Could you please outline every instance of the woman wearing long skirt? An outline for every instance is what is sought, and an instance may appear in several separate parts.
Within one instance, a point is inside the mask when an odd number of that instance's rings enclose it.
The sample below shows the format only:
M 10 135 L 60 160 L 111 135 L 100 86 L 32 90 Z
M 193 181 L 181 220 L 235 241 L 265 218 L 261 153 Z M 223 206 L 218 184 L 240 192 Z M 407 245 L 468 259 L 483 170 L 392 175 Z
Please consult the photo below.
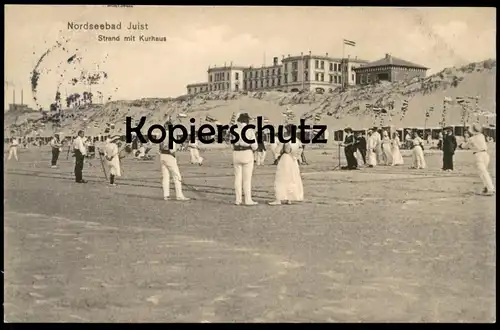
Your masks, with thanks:
M 423 147 L 423 139 L 418 136 L 417 132 L 413 132 L 412 147 L 412 166 L 409 168 L 418 169 L 424 169 L 426 168 L 426 164 L 425 160 L 422 145 Z
M 373 167 L 377 165 L 376 156 L 376 151 L 377 141 L 375 137 L 373 136 L 373 132 L 372 130 L 368 130 L 367 135 L 368 135 L 367 144 L 367 163 L 368 167 Z
M 382 142 L 381 140 L 382 146 L 382 159 L 384 163 L 384 165 L 388 166 L 392 164 L 392 155 L 391 140 L 387 131 L 384 130 L 382 134 Z
M 281 205 L 283 201 L 290 205 L 292 201 L 302 201 L 304 197 L 303 186 L 298 161 L 298 157 L 300 157 L 300 144 L 298 143 L 286 142 L 288 143 L 278 145 L 281 155 L 279 159 L 276 171 L 275 184 L 275 201 L 271 202 L 270 205 Z
M 393 132 L 392 147 L 392 166 L 403 165 L 404 161 L 400 151 L 400 147 L 401 143 L 397 132 Z

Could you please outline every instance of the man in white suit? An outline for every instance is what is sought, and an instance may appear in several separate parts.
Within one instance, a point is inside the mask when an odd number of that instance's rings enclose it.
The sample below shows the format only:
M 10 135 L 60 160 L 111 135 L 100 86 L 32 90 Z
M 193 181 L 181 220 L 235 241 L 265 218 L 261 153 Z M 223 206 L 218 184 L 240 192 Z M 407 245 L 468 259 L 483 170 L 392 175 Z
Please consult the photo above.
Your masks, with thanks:
M 254 165 L 254 151 L 256 151 L 258 146 L 254 129 L 248 129 L 244 132 L 247 140 L 254 142 L 250 144 L 242 140 L 242 131 L 245 126 L 249 124 L 250 118 L 246 112 L 239 115 L 237 122 L 237 127 L 235 131 L 239 136 L 239 140 L 233 144 L 233 162 L 235 177 L 235 188 L 236 198 L 235 205 L 241 205 L 242 203 L 243 192 L 245 199 L 244 205 L 255 205 L 259 204 L 252 200 L 251 189 L 251 184 Z
M 176 157 L 175 158 L 176 145 L 174 141 L 172 144 L 172 148 L 169 147 L 168 139 L 171 137 L 168 134 L 168 126 L 172 123 L 168 122 L 164 124 L 167 131 L 167 135 L 163 142 L 160 143 L 160 149 L 159 147 L 162 176 L 162 183 L 164 200 L 170 200 L 170 177 L 171 175 L 173 180 L 176 194 L 176 200 L 183 201 L 189 200 L 189 198 L 185 197 L 182 190 L 182 178 L 178 167 Z

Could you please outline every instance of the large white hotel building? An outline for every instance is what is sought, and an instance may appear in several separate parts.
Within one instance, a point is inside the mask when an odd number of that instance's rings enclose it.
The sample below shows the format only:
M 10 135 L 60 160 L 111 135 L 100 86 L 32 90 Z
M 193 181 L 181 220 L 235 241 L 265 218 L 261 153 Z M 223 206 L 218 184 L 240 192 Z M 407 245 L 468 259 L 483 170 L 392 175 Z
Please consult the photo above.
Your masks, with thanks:
M 286 92 L 293 92 L 306 89 L 324 92 L 330 91 L 340 86 L 352 85 L 356 84 L 356 77 L 353 69 L 365 65 L 368 61 L 349 58 L 337 58 L 329 57 L 327 52 L 324 56 L 318 55 L 313 55 L 309 51 L 309 55 L 305 55 L 282 57 L 281 64 L 276 56 L 271 66 L 252 67 L 234 66 L 233 65 L 208 68 L 208 82 L 191 84 L 187 85 L 187 94 L 191 95 L 213 91 L 247 91 L 276 90 Z

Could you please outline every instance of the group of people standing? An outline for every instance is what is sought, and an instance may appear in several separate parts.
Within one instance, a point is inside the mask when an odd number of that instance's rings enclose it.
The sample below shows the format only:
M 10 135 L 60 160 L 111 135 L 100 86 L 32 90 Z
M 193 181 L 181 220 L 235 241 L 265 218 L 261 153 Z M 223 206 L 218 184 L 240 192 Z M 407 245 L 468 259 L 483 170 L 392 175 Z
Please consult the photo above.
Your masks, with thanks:
M 374 167 L 378 165 L 395 166 L 404 164 L 400 149 L 401 144 L 398 133 L 394 132 L 391 139 L 388 132 L 384 130 L 380 131 L 375 127 L 367 131 L 368 138 L 365 138 L 364 134 L 359 132 L 354 134 L 352 128 L 347 128 L 343 131 L 346 133 L 343 144 L 347 165 L 342 169 L 351 170 L 359 169 L 359 164 L 361 160 L 366 167 Z

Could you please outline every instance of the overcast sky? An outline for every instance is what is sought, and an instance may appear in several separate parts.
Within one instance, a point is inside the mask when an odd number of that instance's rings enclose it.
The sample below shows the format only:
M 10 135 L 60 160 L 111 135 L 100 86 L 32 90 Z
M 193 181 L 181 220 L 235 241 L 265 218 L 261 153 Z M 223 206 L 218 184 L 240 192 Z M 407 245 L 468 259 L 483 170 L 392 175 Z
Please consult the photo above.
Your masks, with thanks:
M 59 40 L 70 38 L 66 52 L 59 49 L 48 55 L 41 65 L 43 72 L 39 82 L 38 95 L 41 104 L 46 107 L 53 101 L 57 84 L 62 83 L 61 91 L 63 95 L 83 88 L 66 84 L 70 79 L 79 75 L 80 70 L 96 70 L 97 66 L 108 73 L 107 83 L 92 87 L 115 99 L 132 99 L 144 97 L 167 97 L 185 94 L 185 84 L 206 81 L 208 66 L 221 66 L 232 61 L 234 65 L 261 65 L 271 63 L 273 56 L 296 55 L 310 51 L 314 54 L 342 57 L 342 38 L 356 41 L 356 47 L 346 47 L 346 54 L 371 61 L 381 59 L 385 53 L 429 67 L 435 72 L 447 67 L 496 57 L 496 8 L 391 8 L 357 7 L 167 7 L 137 6 L 133 8 L 110 8 L 99 6 L 30 6 L 10 5 L 5 8 L 5 80 L 16 87 L 16 101 L 20 102 L 20 89 L 24 88 L 24 103 L 34 106 L 29 79 L 31 71 L 42 54 Z M 141 33 L 147 36 L 166 36 L 167 42 L 124 42 L 98 43 L 98 34 L 124 36 L 132 34 L 138 37 Z M 122 23 L 123 31 L 68 31 L 68 22 L 83 23 L 106 23 Z M 83 58 L 76 68 L 67 64 L 56 70 L 57 64 L 66 63 L 69 53 L 77 53 Z M 130 33 L 125 28 L 129 22 L 148 23 L 149 30 Z M 12 101 L 12 86 L 7 91 L 6 104 Z M 65 68 L 67 72 L 62 79 L 59 72 Z

